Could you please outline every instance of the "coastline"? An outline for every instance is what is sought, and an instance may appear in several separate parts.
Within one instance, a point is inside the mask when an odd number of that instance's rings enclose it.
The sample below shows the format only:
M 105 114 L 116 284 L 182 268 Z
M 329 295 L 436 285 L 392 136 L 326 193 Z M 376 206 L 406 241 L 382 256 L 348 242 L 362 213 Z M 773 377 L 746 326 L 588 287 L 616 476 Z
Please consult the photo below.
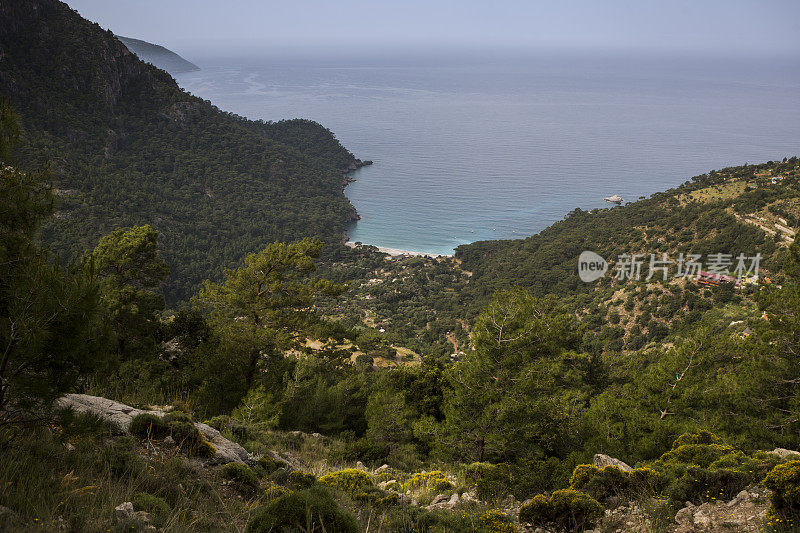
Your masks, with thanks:
M 381 247 L 362 243 L 361 246 L 366 246 L 375 248 L 380 252 L 388 254 L 389 256 L 396 257 L 402 256 L 407 257 L 426 257 L 430 258 L 449 257 L 454 257 L 454 254 L 438 254 L 416 251 L 396 249 L 397 248 Z M 356 243 L 348 240 L 345 245 L 351 248 L 356 248 L 360 245 Z
M 367 246 L 375 248 L 381 253 L 385 253 L 392 257 L 425 257 L 429 258 L 450 257 L 454 257 L 454 254 L 439 254 L 377 246 L 361 243 L 361 246 Z M 349 184 L 356 181 L 350 174 L 352 172 L 363 167 L 372 165 L 374 161 L 368 160 L 362 160 L 355 158 L 348 168 L 344 171 L 343 176 L 342 193 L 346 196 L 344 191 Z M 356 222 L 362 218 L 353 207 L 354 214 L 353 218 L 347 222 Z M 351 248 L 357 248 L 358 244 L 347 239 L 344 244 Z

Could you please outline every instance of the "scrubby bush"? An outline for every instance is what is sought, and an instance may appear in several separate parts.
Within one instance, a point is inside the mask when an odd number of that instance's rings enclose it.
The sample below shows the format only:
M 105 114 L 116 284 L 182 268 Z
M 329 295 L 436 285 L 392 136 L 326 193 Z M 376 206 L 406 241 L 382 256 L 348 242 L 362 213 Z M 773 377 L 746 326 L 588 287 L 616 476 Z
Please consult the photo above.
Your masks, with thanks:
M 632 496 L 655 494 L 660 492 L 665 488 L 667 481 L 665 477 L 654 469 L 646 468 L 636 468 L 628 474 L 629 491 Z
M 170 512 L 170 506 L 163 498 L 144 492 L 137 492 L 132 496 L 131 501 L 136 511 L 145 511 L 152 514 L 159 522 Z
M 764 485 L 772 491 L 770 498 L 771 504 L 767 522 L 768 528 L 773 531 L 795 531 L 794 527 L 795 523 L 800 524 L 800 460 L 792 460 L 774 467 L 764 479 Z
M 294 492 L 290 489 L 281 485 L 270 483 L 264 490 L 264 494 L 266 499 L 271 501 L 276 499 L 284 495 Z
M 609 498 L 621 496 L 629 493 L 630 485 L 629 474 L 614 466 L 606 466 L 600 469 L 588 464 L 576 466 L 570 481 L 570 488 L 583 491 L 599 501 L 603 501 Z
M 332 472 L 323 476 L 319 479 L 320 483 L 342 490 L 351 494 L 356 494 L 362 489 L 373 486 L 373 483 L 368 474 L 362 470 L 350 468 L 338 471 Z
M 480 462 L 476 462 L 467 466 L 464 471 L 465 482 L 470 485 L 475 487 L 477 498 L 484 501 L 494 501 L 499 499 L 509 492 L 512 481 L 509 466 L 505 464 L 495 464 Z
M 732 498 L 752 482 L 752 478 L 748 473 L 729 469 L 707 469 L 689 465 L 684 474 L 670 483 L 665 492 L 670 499 L 676 502 L 682 502 L 689 501 L 698 504 L 709 501 L 728 500 Z
M 258 476 L 249 468 L 245 465 L 237 463 L 229 463 L 223 467 L 222 472 L 223 477 L 234 482 L 240 488 L 254 489 L 258 487 L 259 483 Z
M 123 437 L 112 443 L 105 445 L 101 449 L 101 459 L 108 467 L 110 472 L 114 475 L 119 478 L 133 477 L 144 474 L 146 470 L 144 462 L 140 456 L 136 453 L 134 440 L 130 437 Z
M 378 507 L 384 508 L 389 507 L 396 505 L 400 503 L 400 498 L 398 494 L 394 493 L 384 493 L 384 495 L 376 499 L 374 503 Z
M 521 507 L 519 514 L 520 522 L 530 523 L 537 527 L 550 527 L 560 531 L 574 532 L 593 528 L 603 514 L 603 508 L 598 501 L 583 492 L 572 489 L 562 489 L 554 492 L 549 498 L 540 494 Z
M 570 488 L 583 491 L 600 501 L 606 501 L 612 498 L 618 497 L 635 498 L 642 495 L 651 495 L 661 491 L 666 483 L 665 478 L 658 472 L 650 468 L 639 468 L 626 472 L 617 467 L 609 465 L 599 469 L 591 465 L 585 464 L 576 467 L 570 480 Z
M 182 411 L 178 410 L 173 410 L 164 415 L 163 420 L 166 424 L 170 424 L 172 422 L 192 422 L 191 417 L 186 413 Z
M 264 455 L 258 459 L 257 464 L 264 470 L 266 474 L 270 474 L 276 470 L 281 467 L 281 464 L 268 455 Z
M 299 488 L 306 488 L 312 486 L 316 481 L 316 477 L 311 473 L 307 473 L 297 470 L 296 470 L 289 473 L 288 478 L 289 483 L 294 487 Z
M 167 427 L 174 441 L 184 450 L 189 454 L 201 457 L 211 457 L 216 454 L 216 449 L 208 442 L 204 438 L 193 422 L 178 418 L 168 423 Z
M 478 523 L 486 528 L 490 533 L 516 533 L 516 528 L 513 519 L 504 514 L 501 510 L 495 509 L 491 509 L 479 514 L 477 518 Z
M 246 533 L 263 533 L 285 531 L 303 531 L 309 533 L 331 532 L 344 533 L 358 533 L 357 521 L 353 515 L 339 508 L 336 502 L 328 492 L 317 486 L 301 491 L 283 495 L 256 511 L 246 527 Z
M 661 460 L 665 462 L 676 462 L 695 465 L 706 468 L 723 457 L 735 451 L 733 447 L 723 444 L 685 444 L 675 447 L 661 456 Z
M 154 438 L 159 439 L 164 437 L 169 434 L 167 424 L 159 417 L 155 415 L 147 413 L 143 413 L 133 417 L 130 423 L 129 430 L 131 434 L 140 438 Z
M 447 478 L 443 472 L 436 470 L 437 471 L 423 472 L 413 474 L 409 480 L 403 485 L 408 489 L 415 489 L 424 488 L 440 492 L 449 490 L 454 488 L 454 486 Z

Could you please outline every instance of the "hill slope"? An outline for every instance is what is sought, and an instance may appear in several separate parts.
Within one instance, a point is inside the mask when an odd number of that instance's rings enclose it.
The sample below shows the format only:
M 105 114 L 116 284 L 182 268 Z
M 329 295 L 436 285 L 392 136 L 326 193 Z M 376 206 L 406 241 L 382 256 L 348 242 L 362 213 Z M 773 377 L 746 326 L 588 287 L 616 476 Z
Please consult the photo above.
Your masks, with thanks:
M 139 58 L 156 66 L 172 74 L 201 70 L 198 66 L 190 62 L 174 52 L 162 46 L 145 41 L 128 37 L 116 36 L 130 51 L 136 54 Z
M 27 167 L 49 161 L 61 196 L 60 213 L 44 234 L 55 249 L 71 256 L 94 246 L 100 236 L 120 226 L 151 224 L 161 232 L 162 254 L 173 270 L 165 288 L 168 301 L 184 300 L 202 279 L 219 275 L 222 268 L 236 264 L 245 253 L 261 248 L 267 242 L 315 236 L 338 243 L 345 224 L 357 216 L 343 192 L 343 172 L 360 164 L 325 127 L 310 121 L 253 122 L 227 113 L 183 91 L 167 73 L 139 60 L 113 34 L 86 20 L 57 0 L 13 0 L 0 3 L 0 95 L 8 97 L 22 118 L 26 144 L 19 151 L 20 162 Z

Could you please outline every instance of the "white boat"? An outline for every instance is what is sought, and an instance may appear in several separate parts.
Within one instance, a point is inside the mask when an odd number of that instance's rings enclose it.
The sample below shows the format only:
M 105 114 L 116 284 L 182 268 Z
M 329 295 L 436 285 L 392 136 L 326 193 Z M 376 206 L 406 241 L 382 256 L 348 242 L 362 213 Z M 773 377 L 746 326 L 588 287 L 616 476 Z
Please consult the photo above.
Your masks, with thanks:
M 604 200 L 611 203 L 620 204 L 623 202 L 623 198 L 618 195 L 614 195 L 609 197 L 605 197 Z

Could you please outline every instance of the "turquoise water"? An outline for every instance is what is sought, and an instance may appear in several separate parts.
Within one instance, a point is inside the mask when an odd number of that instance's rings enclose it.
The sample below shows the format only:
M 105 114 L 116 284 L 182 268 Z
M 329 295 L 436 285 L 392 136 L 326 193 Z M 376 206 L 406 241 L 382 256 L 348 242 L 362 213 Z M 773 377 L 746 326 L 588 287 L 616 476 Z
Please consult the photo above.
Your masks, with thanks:
M 380 246 L 433 253 L 451 253 L 455 246 L 477 240 L 524 237 L 540 231 L 576 207 L 587 209 L 607 206 L 603 198 L 617 193 L 628 201 L 678 185 L 690 177 L 718 167 L 777 159 L 800 154 L 800 62 L 793 60 L 599 56 L 575 54 L 549 54 L 470 58 L 454 54 L 431 57 L 406 57 L 401 54 L 379 58 L 191 57 L 203 70 L 177 76 L 181 86 L 226 110 L 255 119 L 309 118 L 324 124 L 359 158 L 373 160 L 375 165 L 358 170 L 346 192 L 362 218 L 350 231 L 351 240 Z

